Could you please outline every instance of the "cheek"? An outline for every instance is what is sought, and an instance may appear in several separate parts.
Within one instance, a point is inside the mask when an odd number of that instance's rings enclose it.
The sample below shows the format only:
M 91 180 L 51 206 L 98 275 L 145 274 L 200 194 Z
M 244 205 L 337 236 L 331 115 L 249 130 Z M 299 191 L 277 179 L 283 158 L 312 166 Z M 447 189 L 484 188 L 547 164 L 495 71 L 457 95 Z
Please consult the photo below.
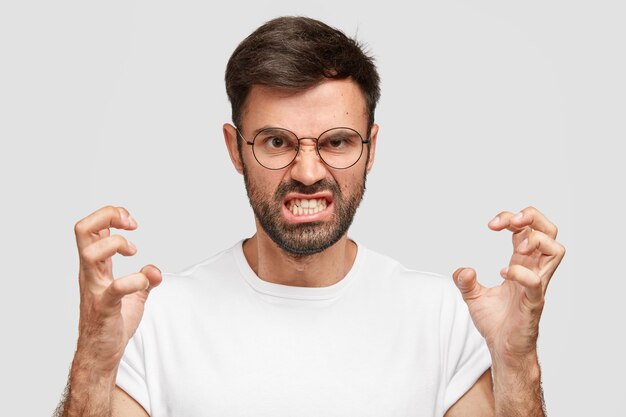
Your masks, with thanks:
M 273 199 L 277 189 L 280 184 L 281 178 L 279 175 L 270 175 L 273 173 L 267 170 L 261 171 L 247 168 L 247 171 L 249 187 L 254 196 L 265 199 Z
M 348 175 L 343 175 L 340 177 L 336 177 L 336 180 L 339 185 L 343 195 L 347 196 L 352 195 L 360 190 L 363 181 L 363 177 L 359 169 L 359 174 L 352 172 Z

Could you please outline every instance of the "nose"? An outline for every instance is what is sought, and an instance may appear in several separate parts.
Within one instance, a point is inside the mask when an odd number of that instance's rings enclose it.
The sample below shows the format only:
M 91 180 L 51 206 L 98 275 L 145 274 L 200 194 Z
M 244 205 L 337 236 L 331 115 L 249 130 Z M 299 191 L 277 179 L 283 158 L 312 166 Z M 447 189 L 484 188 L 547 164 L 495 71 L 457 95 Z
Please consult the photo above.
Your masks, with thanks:
M 298 154 L 293 162 L 291 166 L 290 174 L 293 179 L 305 185 L 312 185 L 326 177 L 327 171 L 326 166 L 320 158 L 316 150 L 317 142 L 315 141 L 303 141 L 301 140 Z

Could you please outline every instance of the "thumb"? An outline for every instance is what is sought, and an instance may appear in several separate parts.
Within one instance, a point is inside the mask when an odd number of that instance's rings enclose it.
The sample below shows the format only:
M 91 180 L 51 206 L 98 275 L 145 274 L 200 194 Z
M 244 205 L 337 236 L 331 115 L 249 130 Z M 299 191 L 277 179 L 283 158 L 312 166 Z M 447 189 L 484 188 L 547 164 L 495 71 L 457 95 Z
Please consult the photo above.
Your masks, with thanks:
M 159 285 L 162 280 L 162 275 L 160 270 L 154 265 L 146 265 L 139 272 L 120 278 L 114 280 L 107 288 L 104 294 L 107 302 L 111 306 L 117 306 L 125 296 L 141 291 L 146 298 L 149 294 L 150 290 Z
M 479 298 L 484 288 L 477 280 L 476 272 L 471 268 L 466 268 L 458 268 L 453 274 L 453 278 L 455 283 L 461 292 L 463 298 L 466 302 Z
M 147 290 L 151 290 L 153 288 L 157 287 L 162 281 L 162 274 L 160 270 L 155 266 L 151 264 L 147 264 L 139 271 L 145 275 L 149 283 Z

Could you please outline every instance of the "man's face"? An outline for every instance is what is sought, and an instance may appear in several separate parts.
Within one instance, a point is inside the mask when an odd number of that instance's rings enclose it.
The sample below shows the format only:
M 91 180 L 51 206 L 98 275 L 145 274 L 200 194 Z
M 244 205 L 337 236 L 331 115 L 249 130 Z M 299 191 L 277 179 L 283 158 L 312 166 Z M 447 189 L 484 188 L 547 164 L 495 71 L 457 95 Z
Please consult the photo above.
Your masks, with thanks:
M 345 235 L 353 219 L 364 193 L 366 176 L 373 161 L 375 140 L 378 127 L 374 126 L 372 130 L 373 143 L 368 156 L 368 149 L 364 147 L 361 159 L 353 166 L 346 169 L 330 168 L 321 161 L 315 149 L 315 141 L 303 139 L 298 155 L 292 164 L 282 170 L 268 170 L 256 162 L 250 145 L 243 144 L 240 156 L 242 163 L 241 168 L 250 202 L 256 217 L 257 223 L 276 245 L 293 256 L 306 256 L 321 252 L 334 244 Z M 367 126 L 367 115 L 365 101 L 357 84 L 350 80 L 328 80 L 305 91 L 295 93 L 262 86 L 254 86 L 247 99 L 242 119 L 242 135 L 250 141 L 258 130 L 269 127 L 279 127 L 291 130 L 299 137 L 316 138 L 323 132 L 333 127 L 349 127 L 359 132 L 366 140 Z

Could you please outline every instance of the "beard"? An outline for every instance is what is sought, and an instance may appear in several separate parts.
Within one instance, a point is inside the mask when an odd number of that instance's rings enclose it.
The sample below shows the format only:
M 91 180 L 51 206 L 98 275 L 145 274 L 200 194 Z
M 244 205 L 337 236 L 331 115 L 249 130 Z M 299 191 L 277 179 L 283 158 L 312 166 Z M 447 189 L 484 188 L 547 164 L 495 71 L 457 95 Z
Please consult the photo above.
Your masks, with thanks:
M 277 246 L 293 257 L 304 257 L 320 253 L 335 244 L 348 230 L 365 193 L 366 173 L 364 169 L 363 179 L 351 195 L 344 195 L 337 183 L 328 179 L 321 180 L 314 184 L 307 186 L 297 181 L 284 182 L 279 185 L 273 197 L 268 197 L 252 184 L 244 166 L 244 180 L 250 204 L 257 219 L 264 231 Z M 291 192 L 306 194 L 313 194 L 321 191 L 328 191 L 332 192 L 334 209 L 330 221 L 323 221 L 290 224 L 285 221 L 282 214 L 282 206 L 285 196 Z

